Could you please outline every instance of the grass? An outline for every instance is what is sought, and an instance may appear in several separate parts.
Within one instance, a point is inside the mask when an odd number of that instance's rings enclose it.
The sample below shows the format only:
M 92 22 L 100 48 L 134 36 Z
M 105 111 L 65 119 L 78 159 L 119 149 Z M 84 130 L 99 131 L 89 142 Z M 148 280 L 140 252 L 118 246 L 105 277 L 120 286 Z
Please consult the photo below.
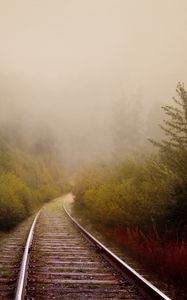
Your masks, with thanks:
M 127 229 L 119 229 L 109 230 L 106 232 L 107 236 L 111 238 L 121 247 L 123 247 L 130 251 L 131 255 L 139 261 L 144 267 L 149 269 L 151 272 L 156 273 L 162 278 L 167 279 L 168 282 L 174 283 L 179 286 L 184 287 L 187 280 L 187 240 L 185 239 L 178 241 L 174 241 L 170 239 L 165 235 L 161 240 L 153 231 L 145 234 L 139 230 L 134 228 L 129 228 Z

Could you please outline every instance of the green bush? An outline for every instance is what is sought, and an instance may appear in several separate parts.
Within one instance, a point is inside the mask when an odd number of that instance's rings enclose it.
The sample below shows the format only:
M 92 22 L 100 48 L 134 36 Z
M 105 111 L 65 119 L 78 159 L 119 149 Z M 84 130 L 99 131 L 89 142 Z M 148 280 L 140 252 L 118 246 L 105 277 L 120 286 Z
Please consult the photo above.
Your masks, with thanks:
M 18 178 L 14 175 L 10 173 L 8 173 L 0 176 L 0 229 L 7 229 L 13 226 L 17 223 L 25 218 L 29 213 L 31 209 L 31 203 L 30 192 L 27 186 Z
M 67 184 L 64 184 L 65 181 L 61 169 L 53 156 L 44 157 L 21 150 L 14 145 L 9 143 L 0 137 L 0 212 L 0 230 L 8 229 L 16 224 L 31 214 L 45 202 L 50 200 L 60 195 L 65 191 Z
M 45 185 L 41 187 L 41 188 L 37 190 L 37 192 L 39 203 L 44 203 L 54 198 L 58 197 L 61 193 L 60 187 L 59 187 L 51 184 Z
M 84 172 L 78 179 L 75 184 L 74 191 L 76 198 L 74 209 L 76 212 L 85 216 L 95 223 L 106 226 L 122 228 L 130 226 L 138 227 L 144 230 L 148 230 L 151 228 L 156 227 L 158 231 L 162 232 L 169 221 L 167 218 L 171 206 L 174 205 L 174 201 L 171 195 L 172 188 L 175 177 L 171 174 L 167 175 L 162 172 L 157 164 L 156 160 L 151 159 L 144 162 L 136 161 L 130 161 L 110 166 L 110 173 L 107 172 L 108 168 L 106 168 L 106 172 L 104 172 L 102 167 L 97 166 L 97 172 Z

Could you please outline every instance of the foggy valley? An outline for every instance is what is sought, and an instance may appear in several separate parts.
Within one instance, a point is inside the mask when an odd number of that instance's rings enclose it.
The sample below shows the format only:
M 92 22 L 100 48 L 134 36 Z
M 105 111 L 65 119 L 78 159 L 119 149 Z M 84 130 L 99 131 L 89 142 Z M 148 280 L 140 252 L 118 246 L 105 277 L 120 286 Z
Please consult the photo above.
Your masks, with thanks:
M 114 154 L 116 141 L 115 136 L 116 111 L 119 102 L 124 102 L 123 106 L 134 106 L 140 101 L 142 123 L 137 125 L 142 133 L 142 146 L 149 147 L 147 138 L 158 134 L 157 126 L 161 118 L 161 105 L 169 103 L 174 94 L 177 83 L 186 79 L 186 51 L 187 45 L 184 38 L 186 31 L 185 8 L 176 14 L 179 5 L 177 1 L 140 1 L 56 1 L 52 5 L 51 1 L 32 1 L 28 3 L 20 0 L 15 2 L 9 1 L 1 1 L 0 35 L 1 33 L 0 63 L 1 67 L 0 84 L 1 123 L 6 123 L 21 127 L 29 141 L 41 131 L 52 134 L 66 163 L 90 161 L 110 157 Z M 153 110 L 155 111 L 153 125 L 150 117 Z M 186 1 L 180 1 L 182 6 L 186 8 Z M 124 123 L 126 127 L 127 119 L 124 111 Z M 132 120 L 134 114 L 130 111 Z M 149 130 L 152 125 L 153 133 Z
M 187 124 L 187 0 L 0 0 L 0 299 L 60 299 L 137 299 L 185 300 L 187 293 L 186 281 L 187 277 Z M 89 246 L 85 229 L 95 237 Z M 85 228 L 77 230 L 77 225 L 72 225 L 75 220 Z M 95 238 L 99 239 L 105 246 L 99 245 Z

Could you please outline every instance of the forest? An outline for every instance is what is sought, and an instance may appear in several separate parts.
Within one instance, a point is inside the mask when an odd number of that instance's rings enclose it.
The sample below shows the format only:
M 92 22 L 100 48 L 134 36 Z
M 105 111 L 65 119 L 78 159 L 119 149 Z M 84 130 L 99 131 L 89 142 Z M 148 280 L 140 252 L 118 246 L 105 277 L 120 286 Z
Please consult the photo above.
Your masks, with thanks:
M 42 130 L 37 127 L 37 133 L 31 134 L 33 129 L 24 128 L 24 122 L 10 122 L 1 123 L 0 130 L 0 231 L 6 231 L 13 227 L 36 211 L 46 202 L 65 193 L 71 189 L 75 196 L 73 208 L 74 214 L 104 234 L 107 239 L 111 239 L 121 247 L 123 247 L 144 266 L 168 281 L 184 288 L 187 276 L 187 257 L 186 252 L 187 178 L 187 92 L 183 84 L 179 83 L 176 90 L 176 96 L 162 108 L 164 118 L 160 123 L 160 134 L 153 124 L 154 118 L 161 121 L 161 107 L 158 116 L 154 112 L 150 114 L 153 118 L 147 131 L 142 132 L 141 107 L 141 99 L 138 103 L 138 94 L 130 112 L 125 99 L 121 99 L 116 105 L 113 114 L 113 121 L 114 145 L 110 154 L 106 159 L 96 157 L 91 162 L 87 163 L 80 159 L 76 164 L 67 166 L 63 158 L 63 144 L 57 145 L 55 138 L 50 130 Z M 76 149 L 71 146 L 75 153 L 74 160 L 77 156 Z
M 125 248 L 145 266 L 154 272 L 157 272 L 162 279 L 166 279 L 170 282 L 174 282 L 184 287 L 186 282 L 187 274 L 186 238 L 187 194 L 187 93 L 183 84 L 179 83 L 176 92 L 177 94 L 169 104 L 162 107 L 164 114 L 164 120 L 160 125 L 162 133 L 160 140 L 155 140 L 149 139 L 149 143 L 152 144 L 153 149 L 149 154 L 142 156 L 138 155 L 130 156 L 126 153 L 115 157 L 111 163 L 102 162 L 85 168 L 79 173 L 75 179 L 74 192 L 75 196 L 74 213 L 87 222 L 93 224 L 96 229 Z
M 0 230 L 7 230 L 14 226 L 34 212 L 46 202 L 60 195 L 65 192 L 66 186 L 61 166 L 49 139 L 43 135 L 40 138 L 36 139 L 28 146 L 23 135 L 21 134 L 22 130 L 18 127 L 9 124 L 5 126 L 1 126 L 0 135 Z

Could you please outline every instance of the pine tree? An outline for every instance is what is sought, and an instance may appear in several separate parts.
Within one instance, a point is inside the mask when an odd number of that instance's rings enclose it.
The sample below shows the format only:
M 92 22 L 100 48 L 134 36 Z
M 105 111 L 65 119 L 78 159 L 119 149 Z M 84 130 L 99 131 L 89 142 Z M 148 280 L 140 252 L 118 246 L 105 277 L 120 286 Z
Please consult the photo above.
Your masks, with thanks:
M 171 170 L 181 172 L 185 171 L 187 166 L 185 163 L 187 158 L 187 93 L 184 88 L 183 84 L 179 83 L 177 87 L 177 93 L 178 97 L 173 99 L 176 106 L 171 106 L 167 105 L 162 107 L 167 117 L 164 121 L 164 125 L 159 125 L 165 134 L 166 138 L 159 143 L 154 141 L 151 141 L 160 148 L 160 153 L 163 160 L 168 166 Z
M 170 210 L 170 218 L 172 222 L 179 224 L 179 226 L 183 226 L 186 222 L 187 216 L 187 92 L 185 89 L 183 84 L 179 83 L 176 90 L 178 96 L 173 98 L 174 105 L 168 105 L 162 107 L 167 117 L 164 121 L 164 125 L 160 126 L 164 134 L 165 138 L 160 142 L 150 141 L 159 148 L 160 159 L 160 163 L 165 169 L 165 174 L 171 175 L 172 173 L 172 178 L 176 178 L 173 182 L 172 195 L 174 202 Z

